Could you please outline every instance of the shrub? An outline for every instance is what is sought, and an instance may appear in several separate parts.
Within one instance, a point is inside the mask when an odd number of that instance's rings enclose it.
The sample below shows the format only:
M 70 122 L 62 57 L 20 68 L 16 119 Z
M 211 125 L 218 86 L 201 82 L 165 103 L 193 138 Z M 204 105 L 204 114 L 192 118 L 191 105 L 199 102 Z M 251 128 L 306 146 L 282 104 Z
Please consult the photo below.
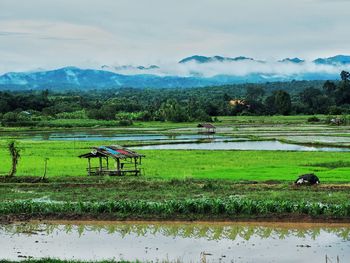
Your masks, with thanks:
M 307 121 L 310 123 L 316 122 L 320 122 L 320 119 L 318 117 L 314 116 L 310 117 L 309 117 Z

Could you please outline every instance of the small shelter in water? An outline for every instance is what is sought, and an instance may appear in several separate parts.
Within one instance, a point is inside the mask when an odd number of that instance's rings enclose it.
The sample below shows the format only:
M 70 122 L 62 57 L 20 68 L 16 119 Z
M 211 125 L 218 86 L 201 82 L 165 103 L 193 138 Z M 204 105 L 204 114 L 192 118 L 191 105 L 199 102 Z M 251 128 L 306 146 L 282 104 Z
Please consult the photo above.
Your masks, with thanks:
M 128 174 L 133 175 L 141 175 L 141 170 L 140 166 L 143 155 L 122 147 L 118 145 L 113 145 L 109 146 L 101 146 L 92 148 L 91 152 L 78 156 L 81 158 L 86 158 L 88 161 L 88 166 L 87 170 L 89 176 L 97 175 L 101 175 L 120 176 Z M 91 159 L 99 159 L 98 166 L 93 166 Z
M 209 123 L 201 123 L 196 126 L 199 128 L 200 128 L 199 133 L 212 134 L 216 133 L 216 127 L 213 125 Z

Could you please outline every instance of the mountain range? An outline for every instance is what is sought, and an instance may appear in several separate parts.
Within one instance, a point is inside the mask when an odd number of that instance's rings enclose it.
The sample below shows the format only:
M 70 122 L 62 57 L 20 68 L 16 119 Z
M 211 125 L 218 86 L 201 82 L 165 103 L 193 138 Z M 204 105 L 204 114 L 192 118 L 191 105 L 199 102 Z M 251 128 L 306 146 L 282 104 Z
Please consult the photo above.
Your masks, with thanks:
M 177 63 L 184 64 L 190 62 L 201 63 L 220 62 L 227 62 L 244 61 L 251 60 L 249 61 L 254 61 L 254 59 L 252 58 L 241 56 L 233 58 L 229 57 L 216 56 L 210 57 L 195 55 L 193 56 L 184 58 Z
M 242 56 L 231 58 L 232 57 L 213 56 L 211 57 L 195 55 L 193 56 L 187 57 L 179 61 L 178 63 L 182 64 L 192 62 L 199 63 L 224 62 L 250 61 L 260 62 L 263 63 L 267 63 L 267 61 L 257 60 L 254 59 L 249 57 Z M 336 56 L 325 58 L 318 58 L 312 61 L 313 63 L 318 64 L 331 65 L 350 64 L 350 56 L 342 55 L 338 55 Z M 296 63 L 302 63 L 306 61 L 295 56 L 295 58 L 285 58 L 281 60 L 278 60 L 278 62 L 285 63 L 285 62 Z
M 275 62 L 286 65 L 295 65 L 299 67 L 305 67 L 305 70 L 289 71 L 288 72 L 264 71 L 255 70 L 254 65 L 261 65 L 269 69 L 269 62 L 258 60 L 252 58 L 241 56 L 232 58 L 219 56 L 208 57 L 195 55 L 181 60 L 177 63 L 178 67 L 182 67 L 187 70 L 187 65 L 198 67 L 198 72 L 193 72 L 193 68 L 188 69 L 190 73 L 184 76 L 179 74 L 157 74 L 156 70 L 163 70 L 160 66 L 155 65 L 143 66 L 134 66 L 130 65 L 115 67 L 105 65 L 97 69 L 83 69 L 75 67 L 68 67 L 52 70 L 43 70 L 35 72 L 10 72 L 0 76 L 0 90 L 47 89 L 98 89 L 124 87 L 146 88 L 147 87 L 162 88 L 185 87 L 196 87 L 216 85 L 250 83 L 256 83 L 280 81 L 303 80 L 329 80 L 339 79 L 340 70 L 345 67 L 345 69 L 350 68 L 350 56 L 339 55 L 327 58 L 319 58 L 309 62 L 299 58 L 286 58 Z M 226 73 L 222 73 L 219 68 L 216 73 L 209 76 L 200 73 L 202 65 L 217 65 L 223 64 L 223 68 L 234 66 L 238 61 L 241 68 L 243 63 L 253 63 L 252 70 L 244 74 Z M 307 62 L 316 66 L 329 66 L 329 71 L 323 69 L 318 70 L 307 70 Z M 137 72 L 133 74 L 121 74 L 117 71 L 125 71 L 133 71 Z M 149 71 L 153 74 L 144 74 Z

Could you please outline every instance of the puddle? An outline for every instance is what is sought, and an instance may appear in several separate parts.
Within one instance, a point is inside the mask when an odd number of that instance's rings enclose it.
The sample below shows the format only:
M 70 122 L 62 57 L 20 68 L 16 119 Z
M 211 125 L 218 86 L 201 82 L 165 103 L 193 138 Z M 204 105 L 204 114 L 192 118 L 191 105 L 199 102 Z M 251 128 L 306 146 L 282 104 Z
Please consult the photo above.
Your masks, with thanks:
M 50 223 L 19 223 L 0 226 L 0 235 L 1 259 L 9 259 L 16 260 L 31 257 L 35 258 L 52 257 L 61 259 L 92 260 L 112 259 L 119 260 L 137 260 L 157 262 L 299 262 L 317 263 L 325 262 L 325 255 L 335 263 L 338 256 L 340 263 L 350 261 L 350 224 L 310 224 L 268 223 L 222 223 L 146 222 L 52 222 Z
M 255 141 L 233 142 L 229 142 L 215 141 L 210 143 L 189 143 L 167 144 L 152 145 L 135 147 L 133 148 L 138 149 L 174 149 L 197 150 L 263 150 L 286 151 L 327 151 L 342 152 L 346 152 L 350 151 L 350 148 L 323 147 L 316 147 L 306 146 L 294 144 L 284 143 L 277 141 Z

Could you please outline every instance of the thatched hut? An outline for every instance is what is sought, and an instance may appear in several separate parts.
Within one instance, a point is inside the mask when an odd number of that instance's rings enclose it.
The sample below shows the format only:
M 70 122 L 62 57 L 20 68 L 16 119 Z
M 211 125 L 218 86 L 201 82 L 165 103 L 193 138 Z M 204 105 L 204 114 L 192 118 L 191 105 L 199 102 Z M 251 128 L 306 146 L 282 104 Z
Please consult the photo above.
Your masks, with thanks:
M 209 134 L 213 134 L 216 133 L 216 127 L 213 125 L 209 123 L 201 123 L 196 126 L 199 128 L 200 128 L 198 132 L 199 133 Z
M 89 176 L 97 175 L 101 175 L 120 176 L 128 174 L 135 175 L 140 175 L 141 171 L 140 166 L 143 155 L 122 147 L 118 145 L 113 145 L 109 146 L 101 146 L 92 148 L 91 152 L 78 156 L 81 158 L 86 158 L 88 161 L 88 166 L 87 170 Z M 92 159 L 98 159 L 98 166 L 93 166 Z M 111 163 L 111 160 L 115 162 Z

